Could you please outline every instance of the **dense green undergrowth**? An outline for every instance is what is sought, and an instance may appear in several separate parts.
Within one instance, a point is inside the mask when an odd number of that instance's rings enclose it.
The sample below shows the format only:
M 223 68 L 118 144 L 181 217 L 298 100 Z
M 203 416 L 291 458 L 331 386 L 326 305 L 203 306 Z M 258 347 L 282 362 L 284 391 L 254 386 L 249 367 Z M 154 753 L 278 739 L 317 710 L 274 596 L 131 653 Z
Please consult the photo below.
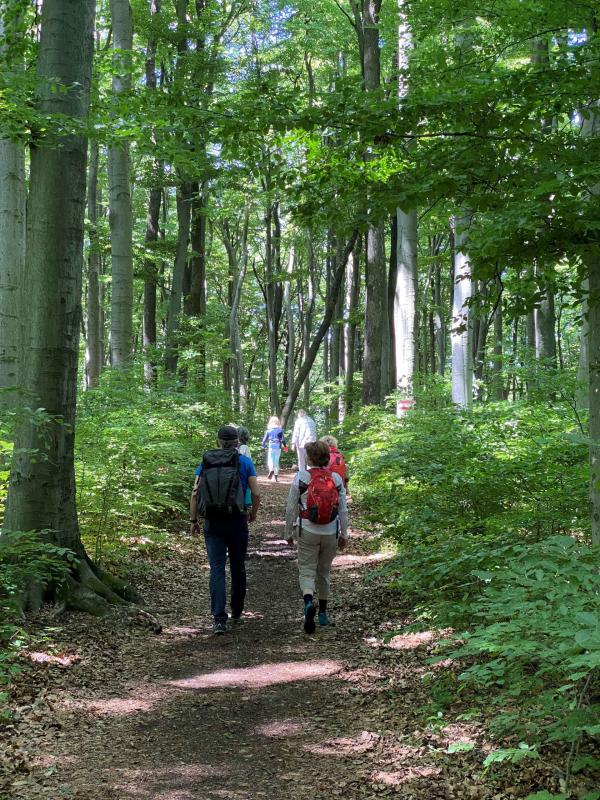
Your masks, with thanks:
M 492 730 L 506 746 L 487 758 L 487 766 L 496 761 L 539 757 L 544 746 L 559 742 L 565 757 L 559 768 L 566 790 L 574 770 L 597 765 L 591 741 L 600 731 L 598 693 L 600 686 L 600 553 L 589 545 L 587 446 L 578 421 L 568 404 L 536 405 L 498 403 L 481 406 L 468 415 L 449 407 L 420 407 L 399 420 L 380 410 L 368 410 L 346 426 L 345 437 L 351 449 L 354 493 L 371 522 L 393 541 L 399 554 L 385 571 L 390 584 L 415 613 L 417 626 L 452 630 L 440 646 L 439 659 L 451 659 L 450 669 L 431 671 L 433 705 L 440 712 L 459 700 L 475 715 L 493 716 Z

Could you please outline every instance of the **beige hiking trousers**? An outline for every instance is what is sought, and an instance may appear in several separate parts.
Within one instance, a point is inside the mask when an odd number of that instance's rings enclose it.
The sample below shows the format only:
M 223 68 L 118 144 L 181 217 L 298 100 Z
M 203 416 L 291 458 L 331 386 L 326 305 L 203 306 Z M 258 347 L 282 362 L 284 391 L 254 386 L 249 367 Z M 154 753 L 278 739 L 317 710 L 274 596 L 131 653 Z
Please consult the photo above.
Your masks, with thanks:
M 298 552 L 299 582 L 302 595 L 310 594 L 322 600 L 328 599 L 330 586 L 330 574 L 331 566 L 337 550 L 337 538 L 335 534 L 316 534 L 302 529 L 301 535 L 297 537 Z

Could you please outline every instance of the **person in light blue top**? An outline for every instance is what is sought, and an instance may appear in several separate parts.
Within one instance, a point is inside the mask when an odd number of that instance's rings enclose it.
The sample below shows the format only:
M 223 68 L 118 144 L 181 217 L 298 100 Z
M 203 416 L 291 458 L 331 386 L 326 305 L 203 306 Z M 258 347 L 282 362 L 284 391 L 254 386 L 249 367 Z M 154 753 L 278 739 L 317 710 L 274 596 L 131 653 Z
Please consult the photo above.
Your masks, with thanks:
M 269 471 L 268 476 L 269 480 L 276 481 L 278 480 L 280 458 L 282 448 L 286 447 L 285 435 L 277 416 L 270 416 L 268 423 L 267 428 L 262 441 L 262 447 L 267 449 L 267 467 Z

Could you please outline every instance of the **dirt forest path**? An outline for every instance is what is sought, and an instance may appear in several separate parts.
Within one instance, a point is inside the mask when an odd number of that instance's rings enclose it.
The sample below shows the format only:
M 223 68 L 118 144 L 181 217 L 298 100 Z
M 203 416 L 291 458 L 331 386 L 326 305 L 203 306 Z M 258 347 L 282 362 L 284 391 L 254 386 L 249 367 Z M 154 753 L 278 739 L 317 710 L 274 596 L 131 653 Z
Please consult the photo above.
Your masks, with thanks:
M 469 741 L 470 731 L 424 725 L 420 709 L 425 697 L 421 675 L 429 669 L 427 635 L 405 634 L 384 647 L 382 620 L 394 618 L 393 599 L 374 583 L 363 584 L 360 578 L 382 560 L 364 534 L 356 536 L 349 551 L 336 559 L 331 614 L 336 624 L 309 637 L 303 633 L 295 556 L 283 540 L 283 515 L 290 476 L 275 486 L 262 479 L 263 505 L 259 521 L 252 526 L 248 565 L 249 590 L 244 618 L 234 630 L 221 638 L 211 635 L 208 593 L 208 570 L 202 542 L 182 533 L 167 556 L 156 563 L 142 590 L 165 626 L 161 635 L 119 624 L 112 618 L 97 621 L 78 614 L 61 623 L 60 645 L 30 655 L 34 669 L 20 679 L 18 713 L 9 734 L 2 798 L 32 800 L 74 797 L 89 800 L 291 800 L 345 797 L 475 798 L 510 797 L 485 788 L 469 763 L 472 754 L 449 756 L 444 752 L 451 741 Z M 37 621 L 39 632 L 49 621 L 44 616 Z

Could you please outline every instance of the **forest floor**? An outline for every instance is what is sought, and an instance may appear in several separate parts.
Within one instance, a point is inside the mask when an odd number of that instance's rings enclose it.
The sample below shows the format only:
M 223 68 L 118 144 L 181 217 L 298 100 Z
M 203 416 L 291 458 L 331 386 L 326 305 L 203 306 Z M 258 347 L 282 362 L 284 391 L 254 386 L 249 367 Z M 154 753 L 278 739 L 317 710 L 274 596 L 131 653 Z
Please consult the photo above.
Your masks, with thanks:
M 31 622 L 38 648 L 28 651 L 29 668 L 16 679 L 14 719 L 3 730 L 0 747 L 7 754 L 0 772 L 0 798 L 26 800 L 80 798 L 87 800 L 292 800 L 371 797 L 489 799 L 522 798 L 535 789 L 552 788 L 552 771 L 536 766 L 483 774 L 482 760 L 491 746 L 477 723 L 445 718 L 432 711 L 423 675 L 436 669 L 429 663 L 433 641 L 431 633 L 385 635 L 405 625 L 399 600 L 379 581 L 362 582 L 365 575 L 386 561 L 372 536 L 356 531 L 350 548 L 335 559 L 331 611 L 336 626 L 320 629 L 310 638 L 303 632 L 295 553 L 283 542 L 285 501 L 290 478 L 284 475 L 278 485 L 262 480 L 263 504 L 259 520 L 250 527 L 247 610 L 239 624 L 223 637 L 212 636 L 209 614 L 208 569 L 202 541 L 176 531 L 170 549 L 155 556 L 141 573 L 144 597 L 165 626 L 161 635 L 125 624 L 118 616 L 98 620 L 76 613 L 55 621 L 46 610 Z M 447 752 L 454 749 L 472 745 L 470 752 Z

